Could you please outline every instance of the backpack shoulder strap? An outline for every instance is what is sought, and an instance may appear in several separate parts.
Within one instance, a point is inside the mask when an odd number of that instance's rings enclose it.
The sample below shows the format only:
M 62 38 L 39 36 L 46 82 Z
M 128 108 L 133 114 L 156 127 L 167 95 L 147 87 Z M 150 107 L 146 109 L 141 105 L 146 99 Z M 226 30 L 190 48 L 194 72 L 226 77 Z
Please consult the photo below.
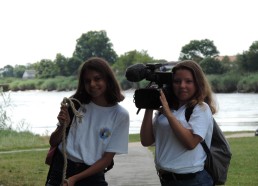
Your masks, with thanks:
M 185 111 L 185 117 L 187 122 L 188 122 L 193 111 L 194 107 L 195 106 L 190 106 L 192 107 L 187 107 Z
M 193 111 L 194 107 L 195 106 L 190 106 L 192 107 L 187 107 L 185 111 L 185 117 L 187 122 L 188 122 Z M 203 148 L 207 155 L 208 154 L 210 153 L 210 150 L 207 145 L 204 139 L 201 143 L 201 144 Z
M 204 139 L 202 142 L 200 142 L 203 148 L 206 153 L 206 154 L 210 154 L 211 153 L 210 150 L 207 145 Z

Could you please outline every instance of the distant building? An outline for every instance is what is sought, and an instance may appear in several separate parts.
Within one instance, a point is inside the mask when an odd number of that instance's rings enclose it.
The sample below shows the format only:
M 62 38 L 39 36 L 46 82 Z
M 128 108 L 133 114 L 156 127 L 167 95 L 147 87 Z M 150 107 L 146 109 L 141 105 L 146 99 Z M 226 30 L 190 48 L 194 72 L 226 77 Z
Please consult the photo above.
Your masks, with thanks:
M 237 58 L 237 56 L 217 56 L 216 59 L 218 59 L 220 61 L 226 61 L 231 62 L 235 62 Z
M 25 71 L 22 78 L 25 79 L 34 79 L 36 76 L 36 71 L 34 70 L 25 70 Z

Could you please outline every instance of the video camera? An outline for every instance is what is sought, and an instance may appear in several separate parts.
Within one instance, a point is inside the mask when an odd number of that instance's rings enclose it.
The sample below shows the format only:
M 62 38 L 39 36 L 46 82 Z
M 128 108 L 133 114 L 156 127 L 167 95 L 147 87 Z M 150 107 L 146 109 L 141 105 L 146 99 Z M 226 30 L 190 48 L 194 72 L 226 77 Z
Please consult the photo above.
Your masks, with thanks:
M 168 91 L 168 87 L 171 86 L 172 82 L 172 72 L 165 72 L 167 71 L 166 64 L 156 63 L 147 63 L 146 65 L 142 64 L 136 64 L 128 67 L 125 75 L 128 81 L 134 82 L 138 82 L 144 79 L 151 82 L 144 88 L 142 88 L 135 90 L 134 97 L 134 101 L 137 108 L 139 109 L 143 108 L 148 109 L 157 109 L 161 106 L 160 97 L 160 89 L 162 89 L 166 96 L 167 98 Z M 140 110 L 138 110 L 137 115 L 139 111 Z

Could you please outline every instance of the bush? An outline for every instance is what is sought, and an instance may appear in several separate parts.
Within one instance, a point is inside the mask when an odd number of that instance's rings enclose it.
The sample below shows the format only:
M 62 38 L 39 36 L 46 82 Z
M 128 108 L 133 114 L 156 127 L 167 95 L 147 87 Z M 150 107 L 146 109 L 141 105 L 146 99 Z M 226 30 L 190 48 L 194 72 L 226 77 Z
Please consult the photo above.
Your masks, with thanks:
M 56 90 L 58 86 L 58 85 L 57 81 L 51 78 L 52 79 L 48 79 L 44 81 L 40 87 L 40 89 L 47 91 L 49 91 Z
M 208 79 L 214 92 L 219 93 L 225 93 L 238 92 L 238 85 L 239 81 L 241 78 L 242 77 L 237 74 L 231 73 L 230 74 L 216 75 L 211 75 L 207 76 Z
M 238 88 L 239 92 L 258 92 L 258 74 L 251 74 L 249 75 L 244 77 L 240 79 L 239 83 L 238 84 Z

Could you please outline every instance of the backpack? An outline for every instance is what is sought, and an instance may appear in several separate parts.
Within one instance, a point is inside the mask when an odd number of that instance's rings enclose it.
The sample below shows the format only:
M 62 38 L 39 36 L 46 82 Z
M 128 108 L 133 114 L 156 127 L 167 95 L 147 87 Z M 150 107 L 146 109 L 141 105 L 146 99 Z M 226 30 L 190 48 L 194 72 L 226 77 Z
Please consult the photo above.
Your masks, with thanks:
M 211 141 L 211 145 L 210 149 L 206 144 L 204 139 L 201 143 L 201 144 L 203 148 L 207 155 L 207 157 L 205 163 L 205 170 L 212 176 L 214 183 L 214 185 L 224 185 L 227 179 L 227 175 L 229 167 L 232 154 L 230 148 L 229 144 L 220 128 L 214 118 L 213 119 L 213 132 Z M 195 107 L 187 107 L 185 113 L 185 117 L 188 122 L 189 120 L 191 115 L 194 108 Z

